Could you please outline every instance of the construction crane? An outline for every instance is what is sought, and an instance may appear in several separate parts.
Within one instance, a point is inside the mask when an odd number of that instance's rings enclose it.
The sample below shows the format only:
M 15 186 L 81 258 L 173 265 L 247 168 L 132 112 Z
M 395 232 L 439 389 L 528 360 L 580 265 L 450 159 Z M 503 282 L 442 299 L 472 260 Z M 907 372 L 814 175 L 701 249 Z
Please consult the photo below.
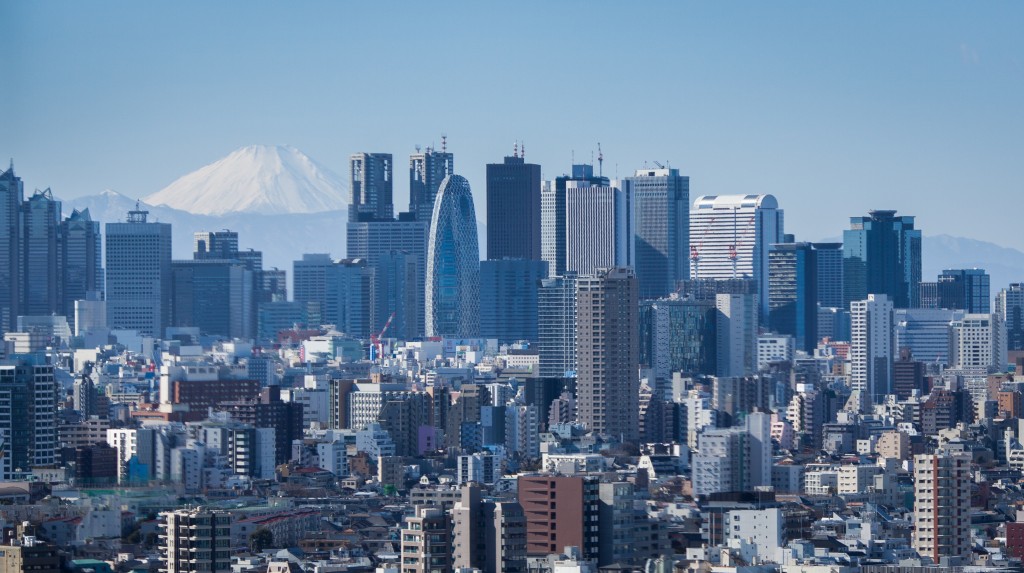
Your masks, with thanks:
M 700 251 L 703 247 L 704 242 L 708 234 L 712 228 L 716 219 L 717 218 L 711 218 L 700 238 L 698 243 L 695 245 L 691 245 L 690 258 L 693 264 L 693 275 L 695 279 L 700 279 L 699 272 Z
M 752 227 L 755 220 L 753 215 L 748 221 L 741 235 L 736 233 L 735 218 L 734 219 L 734 242 L 730 245 L 728 256 L 732 263 L 733 275 L 733 279 L 737 279 L 738 250 L 741 245 L 743 240 Z
M 392 312 L 379 334 L 371 334 L 370 338 L 371 340 L 371 350 L 375 350 L 375 356 L 373 356 L 371 360 L 376 363 L 382 362 L 383 348 L 382 343 L 382 339 L 389 327 L 395 317 L 396 313 Z

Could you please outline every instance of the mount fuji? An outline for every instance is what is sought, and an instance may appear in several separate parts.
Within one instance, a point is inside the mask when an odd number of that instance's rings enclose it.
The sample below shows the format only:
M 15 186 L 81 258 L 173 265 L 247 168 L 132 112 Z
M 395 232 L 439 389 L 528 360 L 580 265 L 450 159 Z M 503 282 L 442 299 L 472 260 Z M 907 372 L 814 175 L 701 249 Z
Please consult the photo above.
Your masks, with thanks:
M 343 179 L 293 147 L 283 146 L 250 146 L 235 151 L 222 159 L 180 178 L 162 190 L 138 200 L 141 208 L 150 211 L 149 220 L 172 223 L 173 256 L 177 259 L 192 259 L 194 232 L 227 229 L 239 232 L 240 248 L 263 251 L 264 268 L 277 267 L 291 271 L 293 261 L 310 252 L 330 253 L 335 259 L 346 256 L 345 223 L 347 218 Z M 106 190 L 100 193 L 64 201 L 64 210 L 88 208 L 93 219 L 103 223 L 124 221 L 128 211 L 135 208 L 136 199 L 112 190 Z
M 343 179 L 294 147 L 253 145 L 237 150 L 217 161 L 181 177 L 163 189 L 142 199 L 149 205 L 170 207 L 198 215 L 220 216 L 232 213 L 279 214 L 317 213 L 343 210 L 346 206 Z

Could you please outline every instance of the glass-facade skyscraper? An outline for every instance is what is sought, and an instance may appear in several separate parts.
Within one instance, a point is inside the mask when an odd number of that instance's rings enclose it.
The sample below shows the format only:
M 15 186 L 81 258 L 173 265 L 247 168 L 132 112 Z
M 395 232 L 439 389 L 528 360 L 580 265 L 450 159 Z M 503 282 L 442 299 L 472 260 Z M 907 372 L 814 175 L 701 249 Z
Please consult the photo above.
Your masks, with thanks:
M 634 176 L 627 179 L 632 189 L 633 201 L 635 248 L 634 264 L 639 285 L 641 299 L 654 299 L 666 296 L 675 290 L 678 281 L 689 279 L 689 177 L 679 175 L 678 169 L 660 168 L 636 170 Z
M 811 243 L 780 243 L 772 246 L 769 252 L 769 311 L 768 323 L 773 332 L 794 336 L 796 348 L 811 353 L 817 345 L 818 297 L 817 291 L 818 283 L 817 254 Z
M 443 180 L 454 173 L 453 154 L 446 151 L 446 145 L 444 142 L 440 151 L 428 146 L 423 152 L 418 147 L 416 152 L 410 156 L 410 196 L 409 211 L 416 220 L 425 221 L 428 225 L 431 220 L 436 196 Z
M 163 336 L 165 327 L 170 324 L 171 310 L 171 255 L 172 233 L 171 225 L 166 223 L 147 222 L 148 211 L 134 210 L 129 212 L 127 222 L 106 223 L 106 281 L 108 324 L 112 329 L 120 328 L 138 331 L 142 334 L 159 337 Z
M 640 302 L 639 326 L 641 367 L 651 368 L 657 378 L 668 381 L 676 371 L 687 375 L 714 375 L 716 371 L 716 322 L 717 312 L 714 300 L 699 300 L 679 298 L 658 299 Z
M 546 378 L 575 377 L 576 367 L 576 287 L 577 277 L 573 272 L 562 276 L 552 277 L 541 281 L 538 294 L 538 347 L 541 377 Z
M 14 330 L 20 310 L 21 288 L 21 277 L 19 260 L 20 254 L 20 211 L 23 200 L 24 188 L 22 180 L 15 176 L 13 161 L 9 168 L 0 174 L 0 333 Z
M 990 276 L 982 269 L 946 269 L 937 277 L 938 308 L 960 309 L 970 313 L 990 314 L 991 309 Z
M 817 292 L 818 304 L 825 308 L 843 308 L 848 311 L 844 298 L 843 259 L 843 243 L 812 243 L 815 254 L 817 266 Z
M 566 271 L 566 192 L 569 181 L 583 182 L 598 187 L 610 185 L 609 179 L 600 175 L 595 176 L 593 166 L 585 164 L 573 164 L 571 175 L 563 175 L 552 181 L 543 181 L 541 191 L 541 258 L 548 262 L 549 276 L 563 276 Z
M 522 341 L 538 342 L 538 292 L 541 280 L 547 276 L 547 265 L 545 261 L 519 259 L 486 260 L 480 263 L 480 337 L 496 338 L 499 343 Z
M 919 284 L 921 280 L 921 231 L 914 228 L 914 216 L 896 216 L 896 211 L 888 210 L 871 211 L 867 217 L 851 217 L 851 229 L 844 231 L 843 251 L 844 259 L 844 307 L 849 308 L 849 302 L 865 300 L 869 294 L 886 294 L 895 308 L 911 308 L 919 306 Z
M 393 194 L 393 166 L 392 155 L 388 153 L 368 153 L 363 152 L 354 154 L 350 158 L 351 177 L 350 182 L 351 198 L 349 208 L 349 221 L 382 220 L 390 220 L 394 217 Z
M 450 175 L 442 181 L 434 206 L 430 229 L 427 256 L 425 307 L 426 335 L 459 338 L 478 336 L 480 323 L 479 308 L 480 303 L 479 252 L 474 204 L 469 183 L 463 176 Z
M 541 260 L 541 165 L 527 163 L 517 153 L 513 156 L 504 158 L 503 163 L 486 165 L 486 186 L 487 206 L 486 221 L 487 243 L 487 259 L 498 260 L 506 258 Z

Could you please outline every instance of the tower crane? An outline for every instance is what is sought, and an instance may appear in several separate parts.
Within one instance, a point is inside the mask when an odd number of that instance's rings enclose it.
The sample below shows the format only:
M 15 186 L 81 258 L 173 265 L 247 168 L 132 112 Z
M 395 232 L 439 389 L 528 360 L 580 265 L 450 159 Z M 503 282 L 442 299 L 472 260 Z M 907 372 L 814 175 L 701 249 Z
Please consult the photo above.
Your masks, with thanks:
M 396 313 L 392 312 L 382 329 L 378 334 L 371 334 L 370 338 L 371 340 L 371 348 L 376 350 L 375 355 L 372 359 L 373 362 L 378 363 L 382 362 L 383 348 L 382 343 L 382 339 L 389 327 L 395 317 Z
M 743 240 L 751 229 L 755 220 L 755 216 L 751 216 L 743 230 L 742 233 L 737 235 L 735 231 L 735 218 L 734 221 L 734 242 L 730 245 L 728 256 L 732 263 L 733 275 L 733 279 L 737 279 L 738 248 L 742 245 Z
M 711 218 L 704 231 L 700 237 L 699 242 L 695 245 L 691 245 L 690 258 L 693 264 L 693 275 L 695 279 L 700 279 L 699 272 L 700 251 L 703 247 L 704 242 L 707 236 L 714 224 L 716 218 Z

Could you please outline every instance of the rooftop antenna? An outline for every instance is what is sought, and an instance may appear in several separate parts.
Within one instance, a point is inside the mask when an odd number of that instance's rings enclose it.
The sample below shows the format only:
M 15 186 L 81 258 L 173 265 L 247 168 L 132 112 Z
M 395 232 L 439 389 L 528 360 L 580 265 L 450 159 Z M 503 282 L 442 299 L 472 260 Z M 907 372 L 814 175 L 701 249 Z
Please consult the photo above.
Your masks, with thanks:
M 519 157 L 518 150 L 518 142 L 514 142 L 514 151 L 513 156 L 514 158 L 518 158 Z
M 520 147 L 521 147 L 521 151 L 520 149 L 521 154 L 521 158 L 525 160 L 525 143 L 523 142 Z
M 575 153 L 574 149 L 572 150 L 571 151 L 571 155 L 572 159 L 571 160 L 573 165 L 575 165 Z
M 446 138 L 447 138 L 446 134 L 442 134 L 442 153 L 446 153 Z
M 601 149 L 601 145 L 598 141 L 598 154 L 599 172 L 599 176 L 603 176 L 603 153 Z
M 415 149 L 416 153 L 420 153 L 421 151 L 421 146 L 417 144 L 416 146 L 415 144 Z

